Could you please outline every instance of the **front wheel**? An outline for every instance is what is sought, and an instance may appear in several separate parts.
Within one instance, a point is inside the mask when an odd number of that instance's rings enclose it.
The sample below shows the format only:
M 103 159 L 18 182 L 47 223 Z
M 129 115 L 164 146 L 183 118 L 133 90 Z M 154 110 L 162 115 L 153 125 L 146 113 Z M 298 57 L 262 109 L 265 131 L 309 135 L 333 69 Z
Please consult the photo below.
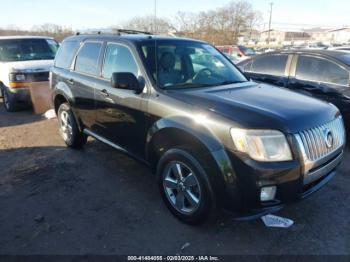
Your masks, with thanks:
M 65 103 L 64 103 L 60 105 L 58 112 L 58 118 L 60 130 L 60 133 L 63 139 L 67 146 L 75 149 L 79 149 L 81 148 L 86 144 L 87 140 L 87 136 L 81 132 L 80 131 L 77 124 L 74 116 L 69 104 Z
M 2 91 L 3 96 L 3 100 L 4 106 L 7 112 L 14 112 L 18 110 L 18 107 L 15 99 L 13 95 L 5 88 L 3 88 Z
M 203 167 L 201 163 L 203 163 L 199 157 L 195 157 L 190 151 L 185 149 L 175 148 L 167 151 L 160 159 L 157 170 L 158 180 L 160 191 L 163 199 L 166 205 L 173 214 L 182 221 L 190 225 L 201 224 L 208 221 L 210 217 L 215 217 L 215 208 L 214 193 L 213 193 L 207 172 Z

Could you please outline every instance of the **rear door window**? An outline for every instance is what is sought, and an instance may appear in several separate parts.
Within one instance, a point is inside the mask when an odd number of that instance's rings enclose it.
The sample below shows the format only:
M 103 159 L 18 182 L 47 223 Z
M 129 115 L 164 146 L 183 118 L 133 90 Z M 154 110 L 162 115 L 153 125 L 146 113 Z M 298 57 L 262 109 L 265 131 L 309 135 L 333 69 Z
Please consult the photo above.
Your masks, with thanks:
M 250 71 L 254 73 L 267 74 L 267 75 L 284 76 L 285 74 L 286 66 L 288 59 L 288 55 L 263 55 L 265 56 L 256 57 L 254 60 Z
M 77 41 L 64 41 L 60 47 L 56 57 L 55 64 L 56 67 L 66 69 L 70 69 L 74 56 L 79 46 L 79 42 Z
M 88 42 L 84 44 L 84 45 L 80 50 L 78 55 L 77 55 L 75 67 L 75 71 L 86 74 L 93 75 L 98 75 L 98 67 L 100 54 L 102 46 L 102 43 L 98 42 Z
M 336 84 L 338 85 L 349 86 L 349 72 L 344 68 L 334 62 L 330 61 L 326 59 L 322 58 L 307 56 L 299 56 L 297 65 L 296 76 L 297 79 L 311 81 Z

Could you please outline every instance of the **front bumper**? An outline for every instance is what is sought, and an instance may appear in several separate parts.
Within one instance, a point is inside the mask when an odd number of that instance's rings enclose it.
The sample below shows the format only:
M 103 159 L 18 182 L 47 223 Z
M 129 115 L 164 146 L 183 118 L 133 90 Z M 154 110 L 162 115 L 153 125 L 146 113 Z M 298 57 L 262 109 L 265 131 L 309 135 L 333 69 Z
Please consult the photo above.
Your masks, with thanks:
M 284 203 L 280 202 L 279 204 L 275 203 L 269 206 L 262 206 L 258 208 L 254 209 L 253 209 L 248 212 L 237 214 L 234 218 L 234 220 L 239 221 L 247 221 L 259 219 L 261 217 L 266 215 L 275 213 L 279 211 L 285 207 L 287 203 Z M 335 170 L 323 177 L 313 185 L 306 189 L 305 190 L 301 195 L 297 196 L 296 201 L 302 200 L 303 199 L 309 196 L 319 190 L 324 186 L 336 175 L 336 171 Z
M 229 151 L 228 153 L 235 171 L 241 200 L 239 207 L 236 201 L 227 201 L 226 204 L 228 210 L 239 214 L 236 219 L 239 220 L 249 220 L 258 218 L 264 215 L 276 212 L 283 208 L 286 204 L 304 199 L 320 189 L 330 181 L 336 175 L 336 170 L 343 158 L 343 148 L 341 148 L 329 156 L 325 162 L 321 165 L 315 168 L 308 173 L 304 173 L 305 168 L 300 159 L 292 161 L 280 163 L 263 163 L 257 162 L 245 157 Z M 260 199 L 261 188 L 268 186 L 277 186 L 276 198 L 273 201 L 263 202 Z M 234 205 L 229 203 L 236 203 Z
M 9 94 L 12 98 L 14 100 L 17 102 L 30 102 L 31 98 L 30 94 L 30 90 L 29 87 L 17 88 L 11 88 L 7 87 Z
M 14 100 L 17 102 L 31 103 L 32 101 L 31 97 L 32 99 L 31 93 L 36 93 L 35 91 L 36 89 L 40 89 L 44 87 L 49 87 L 49 81 L 43 81 L 39 82 L 32 82 L 28 83 L 28 87 L 14 88 L 6 87 L 7 91 L 8 89 L 9 94 L 12 98 Z
M 335 175 L 335 171 L 343 159 L 346 140 L 344 127 L 342 117 L 339 116 L 333 120 L 320 126 L 301 131 L 295 134 L 289 134 L 286 136 L 292 152 L 293 160 L 284 162 L 258 162 L 253 160 L 248 156 L 244 154 L 227 150 L 235 177 L 236 188 L 239 190 L 240 206 L 234 199 L 232 192 L 228 189 L 233 187 L 226 183 L 227 199 L 225 203 L 229 210 L 243 212 L 249 217 L 262 215 L 281 208 L 288 203 L 302 199 L 307 197 L 321 188 Z M 331 137 L 330 146 L 327 144 L 329 136 Z M 266 199 L 272 199 L 269 201 L 262 201 Z M 272 193 L 276 190 L 276 194 Z

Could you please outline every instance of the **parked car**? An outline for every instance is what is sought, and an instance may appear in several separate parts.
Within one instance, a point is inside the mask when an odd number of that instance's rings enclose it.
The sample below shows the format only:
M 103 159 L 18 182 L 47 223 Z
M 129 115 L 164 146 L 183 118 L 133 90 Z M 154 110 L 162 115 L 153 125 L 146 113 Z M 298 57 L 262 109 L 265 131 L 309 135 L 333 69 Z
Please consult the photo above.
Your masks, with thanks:
M 245 72 L 246 76 L 254 80 L 288 88 L 294 91 L 332 103 L 339 108 L 343 116 L 349 135 L 350 129 L 350 53 L 343 51 L 313 50 L 291 50 L 271 53 L 255 57 L 249 60 L 238 64 L 239 67 Z
M 53 99 L 58 118 L 60 133 L 68 147 L 81 148 L 87 143 L 87 136 L 91 136 L 147 164 L 155 171 L 161 195 L 166 205 L 174 215 L 186 223 L 197 224 L 210 220 L 219 208 L 225 208 L 247 219 L 255 218 L 279 210 L 287 203 L 304 198 L 318 190 L 332 178 L 343 157 L 345 138 L 342 118 L 337 108 L 331 104 L 273 86 L 251 82 L 225 57 L 208 43 L 194 40 L 146 35 L 78 35 L 66 39 L 59 49 L 52 72 Z
M 14 36 L 9 37 L 0 37 L 0 90 L 1 94 L 4 98 L 4 105 L 7 111 L 12 112 L 18 109 L 19 104 L 26 104 L 30 103 L 30 87 L 34 88 L 38 82 L 47 82 L 48 86 L 50 68 L 53 64 L 54 57 L 58 48 L 58 44 L 54 39 L 46 37 L 30 36 Z
M 342 46 L 332 47 L 328 48 L 328 50 L 345 51 L 350 51 L 350 45 L 346 45 Z
M 255 55 L 256 54 L 254 50 L 254 49 L 242 46 L 237 46 L 228 45 L 224 46 L 217 46 L 216 48 L 224 54 L 233 62 L 236 64 L 241 61 L 243 61 Z
M 277 49 L 269 48 L 256 48 L 255 51 L 255 55 L 266 53 L 275 51 Z

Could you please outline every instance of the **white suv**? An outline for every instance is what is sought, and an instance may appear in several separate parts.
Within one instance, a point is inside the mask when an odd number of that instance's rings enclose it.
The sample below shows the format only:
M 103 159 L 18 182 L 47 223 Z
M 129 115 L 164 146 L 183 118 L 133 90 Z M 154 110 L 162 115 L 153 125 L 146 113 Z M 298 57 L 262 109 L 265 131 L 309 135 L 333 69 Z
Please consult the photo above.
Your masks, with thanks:
M 0 96 L 2 95 L 4 99 L 4 104 L 7 111 L 12 112 L 18 110 L 18 105 L 22 103 L 28 104 L 31 102 L 30 93 L 30 88 L 35 88 L 36 85 L 49 84 L 49 72 L 56 54 L 59 45 L 53 38 L 33 36 L 12 36 L 10 37 L 0 37 Z

